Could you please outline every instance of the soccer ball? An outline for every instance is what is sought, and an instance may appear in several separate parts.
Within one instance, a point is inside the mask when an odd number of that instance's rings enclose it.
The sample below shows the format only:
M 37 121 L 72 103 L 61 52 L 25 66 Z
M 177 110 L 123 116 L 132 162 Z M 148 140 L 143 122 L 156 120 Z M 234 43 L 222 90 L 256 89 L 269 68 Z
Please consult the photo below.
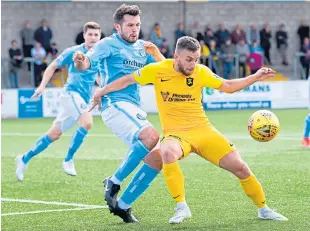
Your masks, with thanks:
M 261 110 L 257 111 L 251 115 L 248 121 L 248 130 L 252 138 L 257 141 L 262 142 L 266 142 L 270 141 L 277 136 L 278 132 L 279 132 L 280 126 L 279 121 L 276 115 L 270 111 L 266 110 Z

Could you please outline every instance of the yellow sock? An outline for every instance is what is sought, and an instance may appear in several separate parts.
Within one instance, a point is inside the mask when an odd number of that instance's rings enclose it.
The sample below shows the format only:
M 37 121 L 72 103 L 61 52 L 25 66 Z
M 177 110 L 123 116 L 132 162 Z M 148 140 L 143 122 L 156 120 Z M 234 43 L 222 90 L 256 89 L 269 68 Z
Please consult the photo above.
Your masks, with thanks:
M 180 202 L 184 202 L 185 200 L 184 178 L 184 177 L 180 168 L 177 162 L 173 162 L 175 163 L 167 164 L 163 164 L 163 171 L 168 189 L 171 195 L 175 201 Z
M 266 206 L 266 201 L 262 186 L 255 176 L 252 173 L 248 178 L 244 179 L 239 179 L 244 191 L 247 195 L 249 197 L 250 197 L 256 206 L 258 208 L 262 208 Z

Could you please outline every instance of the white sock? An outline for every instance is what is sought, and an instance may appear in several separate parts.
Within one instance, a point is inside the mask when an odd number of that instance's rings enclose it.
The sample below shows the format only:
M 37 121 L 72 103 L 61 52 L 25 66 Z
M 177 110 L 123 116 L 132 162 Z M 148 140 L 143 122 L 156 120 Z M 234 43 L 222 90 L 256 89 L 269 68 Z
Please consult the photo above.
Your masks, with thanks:
M 113 175 L 110 179 L 114 184 L 121 185 L 122 182 L 119 180 Z
M 265 207 L 261 208 L 258 209 L 260 213 L 263 213 L 270 210 L 268 206 L 266 204 Z
M 179 202 L 177 205 L 177 207 L 183 207 L 181 208 L 188 207 L 188 206 L 185 200 L 184 202 L 183 202 Z

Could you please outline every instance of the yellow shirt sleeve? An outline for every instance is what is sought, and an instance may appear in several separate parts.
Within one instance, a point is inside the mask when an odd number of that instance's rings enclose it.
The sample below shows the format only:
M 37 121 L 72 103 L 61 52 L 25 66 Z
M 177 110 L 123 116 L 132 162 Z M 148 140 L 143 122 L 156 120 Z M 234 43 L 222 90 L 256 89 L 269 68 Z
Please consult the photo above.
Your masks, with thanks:
M 208 67 L 201 65 L 200 64 L 200 68 L 199 75 L 202 81 L 202 86 L 211 88 L 215 88 L 215 89 L 219 88 L 222 84 L 224 80 L 220 77 L 213 73 Z
M 144 67 L 134 72 L 134 79 L 137 80 L 135 81 L 141 85 L 151 84 L 154 83 L 155 79 L 156 69 L 156 63 L 152 63 L 152 64 L 147 65 Z

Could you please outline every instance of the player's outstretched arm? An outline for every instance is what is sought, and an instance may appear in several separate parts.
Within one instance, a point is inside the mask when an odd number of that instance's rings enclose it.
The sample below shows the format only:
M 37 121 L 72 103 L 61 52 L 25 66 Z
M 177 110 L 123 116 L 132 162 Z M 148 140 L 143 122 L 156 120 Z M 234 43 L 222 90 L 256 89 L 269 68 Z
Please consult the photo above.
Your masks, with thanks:
M 75 68 L 80 71 L 83 71 L 89 68 L 90 67 L 90 63 L 89 59 L 83 52 L 79 51 L 78 51 L 74 53 L 73 58 Z
M 39 86 L 35 91 L 35 92 L 32 97 L 34 98 L 38 98 L 42 93 L 45 89 L 46 86 L 52 77 L 58 67 L 56 60 L 54 60 L 47 68 L 44 72 L 42 79 L 42 80 Z
M 262 81 L 268 78 L 274 77 L 274 76 L 276 72 L 270 68 L 264 68 L 266 67 L 259 69 L 255 74 L 247 76 L 247 77 L 241 79 L 225 80 L 223 82 L 219 88 L 217 89 L 219 90 L 228 93 L 233 93 L 237 91 L 241 90 L 248 87 L 249 86 L 258 81 Z

